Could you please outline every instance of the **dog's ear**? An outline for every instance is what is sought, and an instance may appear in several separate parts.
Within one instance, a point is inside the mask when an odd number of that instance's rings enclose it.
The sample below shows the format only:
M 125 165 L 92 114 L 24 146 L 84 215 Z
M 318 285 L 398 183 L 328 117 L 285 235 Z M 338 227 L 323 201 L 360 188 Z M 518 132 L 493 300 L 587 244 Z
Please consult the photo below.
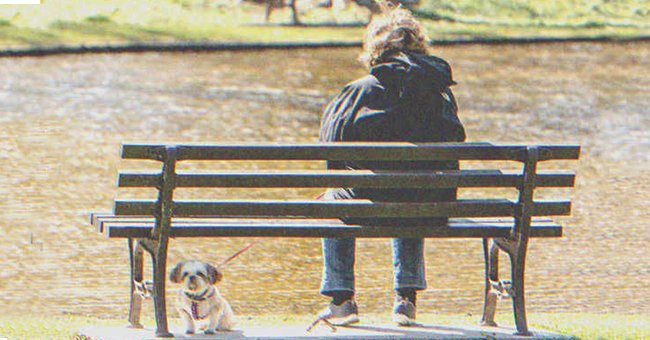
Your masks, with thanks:
M 180 283 L 182 279 L 181 274 L 182 276 L 182 268 L 184 264 L 184 262 L 179 262 L 173 269 L 170 273 L 170 274 L 169 278 L 172 283 Z
M 215 284 L 219 282 L 223 279 L 223 273 L 218 268 L 208 264 L 207 267 L 208 276 L 210 279 L 211 284 Z

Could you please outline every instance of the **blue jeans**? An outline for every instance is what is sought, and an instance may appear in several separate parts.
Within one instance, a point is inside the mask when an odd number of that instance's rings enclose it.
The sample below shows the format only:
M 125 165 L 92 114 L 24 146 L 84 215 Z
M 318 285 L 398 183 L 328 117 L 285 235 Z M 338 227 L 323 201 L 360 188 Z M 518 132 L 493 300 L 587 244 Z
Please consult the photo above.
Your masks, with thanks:
M 355 238 L 330 238 L 322 240 L 323 248 L 324 267 L 321 294 L 330 296 L 333 291 L 349 291 L 354 292 L 355 286 L 354 266 L 355 260 Z M 394 276 L 394 289 L 412 288 L 418 290 L 426 289 L 425 267 L 423 250 L 424 242 L 423 238 L 397 238 L 392 241 Z

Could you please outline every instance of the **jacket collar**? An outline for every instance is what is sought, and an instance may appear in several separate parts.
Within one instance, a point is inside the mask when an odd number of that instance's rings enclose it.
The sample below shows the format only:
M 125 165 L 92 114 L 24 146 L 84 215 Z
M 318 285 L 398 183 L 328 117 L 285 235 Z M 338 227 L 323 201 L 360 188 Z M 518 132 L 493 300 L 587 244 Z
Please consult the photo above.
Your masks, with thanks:
M 409 82 L 414 80 L 418 83 L 424 82 L 429 84 L 438 90 L 441 90 L 456 84 L 452 76 L 452 71 L 450 66 L 444 59 L 431 55 L 427 55 L 410 51 L 387 51 L 377 59 L 377 63 L 371 68 L 370 73 L 384 83 L 390 86 L 402 87 L 406 85 L 405 82 Z

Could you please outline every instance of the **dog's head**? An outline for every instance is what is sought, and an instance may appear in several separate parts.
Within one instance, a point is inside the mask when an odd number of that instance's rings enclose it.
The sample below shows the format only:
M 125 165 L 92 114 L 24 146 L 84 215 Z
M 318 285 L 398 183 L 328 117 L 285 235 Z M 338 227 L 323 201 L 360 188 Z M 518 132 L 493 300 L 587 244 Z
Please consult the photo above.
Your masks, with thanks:
M 209 264 L 199 261 L 194 260 L 190 261 L 184 261 L 177 264 L 170 274 L 170 281 L 174 283 L 183 283 L 183 289 L 189 292 L 199 292 L 204 290 L 222 280 L 223 274 L 215 267 Z

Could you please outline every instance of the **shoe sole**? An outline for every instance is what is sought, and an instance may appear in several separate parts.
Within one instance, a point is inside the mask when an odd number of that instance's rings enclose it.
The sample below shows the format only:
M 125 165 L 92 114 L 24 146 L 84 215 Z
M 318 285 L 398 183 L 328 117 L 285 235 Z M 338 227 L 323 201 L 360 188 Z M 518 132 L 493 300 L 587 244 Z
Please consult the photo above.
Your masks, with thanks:
M 345 326 L 357 323 L 360 321 L 358 315 L 354 314 L 343 318 L 332 319 L 328 319 L 328 320 L 332 325 L 337 326 Z
M 409 326 L 416 325 L 416 321 L 414 319 L 410 319 L 408 316 L 401 314 L 394 314 L 392 318 L 395 323 L 399 326 Z

